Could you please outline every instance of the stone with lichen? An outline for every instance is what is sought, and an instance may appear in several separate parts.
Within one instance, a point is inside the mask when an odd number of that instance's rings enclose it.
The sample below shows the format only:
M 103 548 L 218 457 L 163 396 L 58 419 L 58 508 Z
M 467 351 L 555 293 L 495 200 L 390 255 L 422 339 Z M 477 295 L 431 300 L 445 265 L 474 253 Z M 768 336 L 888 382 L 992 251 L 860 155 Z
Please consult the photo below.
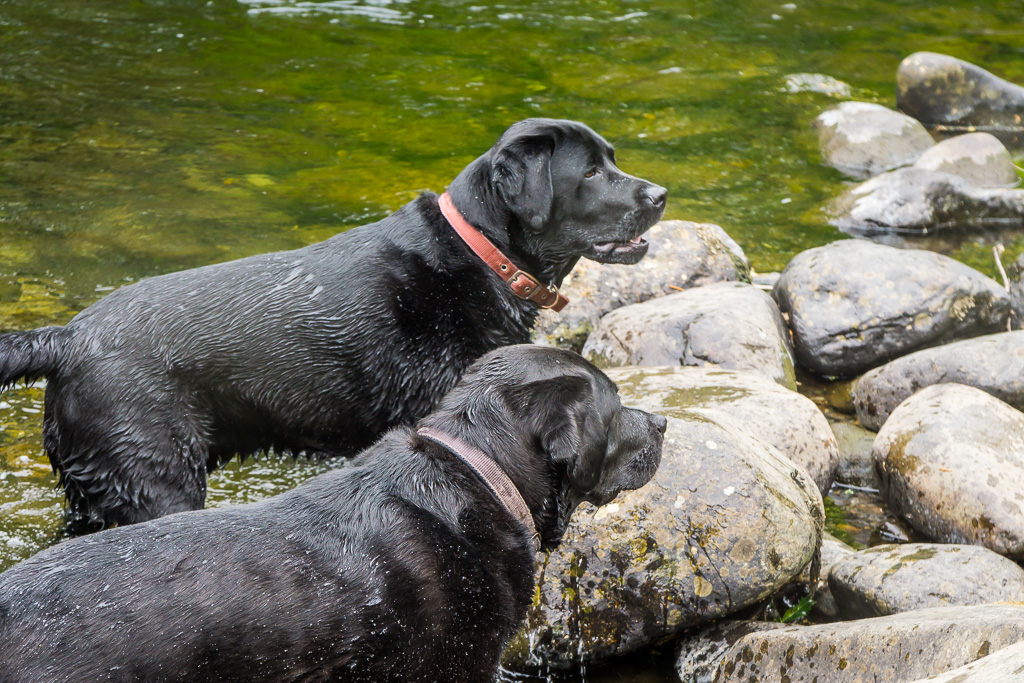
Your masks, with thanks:
M 946 256 L 927 251 L 895 248 L 856 239 L 840 241 L 802 252 L 790 261 L 774 289 L 774 297 L 788 320 L 797 362 L 813 372 L 827 376 L 853 376 L 919 349 L 1004 330 L 1010 313 L 1010 297 L 1002 286 L 977 271 Z
M 614 310 L 602 318 L 583 347 L 582 354 L 599 367 L 680 365 L 685 366 L 709 366 L 762 374 L 791 389 L 796 389 L 792 347 L 778 307 L 771 297 L 755 286 L 742 283 L 724 282 L 707 285 Z
M 873 454 L 880 476 L 882 496 L 891 509 L 928 537 L 946 543 L 966 543 L 984 546 L 996 552 L 1019 560 L 1024 558 L 1024 414 L 981 390 L 957 384 L 937 384 L 921 390 L 901 403 L 888 418 L 874 441 Z
M 692 414 L 669 418 L 662 463 L 654 479 L 640 490 L 623 493 L 612 503 L 601 508 L 583 507 L 576 512 L 560 548 L 540 559 L 535 598 L 524 627 L 505 654 L 505 665 L 515 668 L 543 667 L 570 670 L 651 646 L 689 626 L 704 623 L 757 602 L 774 593 L 814 560 L 821 536 L 824 516 L 820 494 L 808 475 L 739 424 Z

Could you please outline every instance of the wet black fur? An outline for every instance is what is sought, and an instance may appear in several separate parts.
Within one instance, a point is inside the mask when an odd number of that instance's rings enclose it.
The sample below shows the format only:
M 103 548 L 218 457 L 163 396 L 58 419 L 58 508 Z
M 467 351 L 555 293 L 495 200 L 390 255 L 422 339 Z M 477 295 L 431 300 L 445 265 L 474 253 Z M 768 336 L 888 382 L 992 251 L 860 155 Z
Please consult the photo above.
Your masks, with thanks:
M 43 444 L 66 492 L 72 518 L 95 524 L 132 523 L 204 505 L 207 472 L 237 454 L 244 456 L 268 449 L 324 455 L 352 455 L 395 424 L 407 424 L 426 414 L 455 383 L 469 363 L 491 349 L 526 341 L 539 309 L 519 299 L 464 245 L 440 214 L 436 196 L 428 192 L 386 218 L 303 249 L 268 254 L 147 279 L 116 291 L 79 314 L 68 325 L 0 336 L 0 388 L 20 378 L 47 377 Z M 548 283 L 559 284 L 581 255 L 612 262 L 636 262 L 647 247 L 609 253 L 594 249 L 594 244 L 626 241 L 646 231 L 664 212 L 665 189 L 618 171 L 609 144 L 582 123 L 533 118 L 513 125 L 487 153 L 468 166 L 448 188 L 457 207 L 519 266 Z
M 493 681 L 501 651 L 523 620 L 534 590 L 534 558 L 529 531 L 493 497 L 480 479 L 449 451 L 417 436 L 410 427 L 395 427 L 361 455 L 354 465 L 317 477 L 287 493 L 255 504 L 182 513 L 74 539 L 50 548 L 0 575 L 0 683 L 48 683 L 92 681 L 308 681 L 461 683 Z M 583 500 L 603 505 L 624 489 L 638 488 L 651 479 L 659 463 L 665 418 L 621 406 L 613 382 L 587 362 L 568 351 L 523 345 L 493 351 L 471 367 L 457 387 L 420 424 L 448 432 L 492 455 L 523 495 L 547 549 L 558 545 L 572 510 Z

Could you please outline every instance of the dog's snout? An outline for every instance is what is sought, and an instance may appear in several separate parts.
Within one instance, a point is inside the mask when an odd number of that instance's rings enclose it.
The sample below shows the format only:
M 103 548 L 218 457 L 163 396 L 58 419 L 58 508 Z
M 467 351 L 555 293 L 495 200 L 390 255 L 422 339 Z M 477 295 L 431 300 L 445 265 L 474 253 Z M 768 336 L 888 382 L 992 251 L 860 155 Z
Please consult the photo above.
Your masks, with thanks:
M 657 430 L 662 434 L 666 433 L 667 425 L 667 419 L 661 415 L 655 414 L 651 415 L 652 422 Z
M 667 197 L 667 192 L 666 188 L 656 185 L 650 185 L 645 190 L 645 196 L 648 202 L 657 209 L 664 209 Z

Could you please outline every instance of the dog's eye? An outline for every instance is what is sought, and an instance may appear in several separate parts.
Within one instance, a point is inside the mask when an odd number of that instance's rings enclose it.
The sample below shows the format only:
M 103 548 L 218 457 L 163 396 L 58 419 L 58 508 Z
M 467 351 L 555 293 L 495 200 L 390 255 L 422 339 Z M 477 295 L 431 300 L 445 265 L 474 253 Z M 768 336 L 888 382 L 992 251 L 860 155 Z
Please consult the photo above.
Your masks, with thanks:
M 593 177 L 599 173 L 599 169 L 591 169 L 584 174 L 584 177 L 589 179 Z

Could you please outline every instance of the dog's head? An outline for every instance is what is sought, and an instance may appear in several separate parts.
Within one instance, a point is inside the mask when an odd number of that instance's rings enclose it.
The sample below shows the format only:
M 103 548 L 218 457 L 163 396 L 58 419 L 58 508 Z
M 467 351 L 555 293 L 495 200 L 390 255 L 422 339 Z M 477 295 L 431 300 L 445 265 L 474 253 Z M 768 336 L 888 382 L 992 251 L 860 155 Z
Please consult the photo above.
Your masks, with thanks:
M 529 255 L 544 264 L 572 264 L 581 256 L 604 263 L 637 263 L 646 253 L 649 245 L 640 236 L 664 214 L 667 193 L 665 188 L 623 172 L 616 166 L 613 146 L 585 125 L 574 121 L 536 118 L 521 121 L 508 128 L 483 158 L 490 176 L 486 180 L 511 220 L 507 224 L 509 243 L 519 253 Z M 459 178 L 450 187 L 458 205 L 471 202 Z M 475 200 L 482 201 L 481 193 L 476 193 Z
M 602 372 L 574 352 L 532 345 L 509 346 L 490 353 L 471 366 L 458 386 L 443 401 L 435 415 L 453 420 L 437 426 L 458 429 L 463 437 L 491 455 L 514 482 L 530 508 L 546 550 L 558 545 L 575 508 L 584 501 L 603 506 L 622 491 L 640 488 L 652 478 L 660 462 L 665 417 L 622 406 L 615 384 Z

